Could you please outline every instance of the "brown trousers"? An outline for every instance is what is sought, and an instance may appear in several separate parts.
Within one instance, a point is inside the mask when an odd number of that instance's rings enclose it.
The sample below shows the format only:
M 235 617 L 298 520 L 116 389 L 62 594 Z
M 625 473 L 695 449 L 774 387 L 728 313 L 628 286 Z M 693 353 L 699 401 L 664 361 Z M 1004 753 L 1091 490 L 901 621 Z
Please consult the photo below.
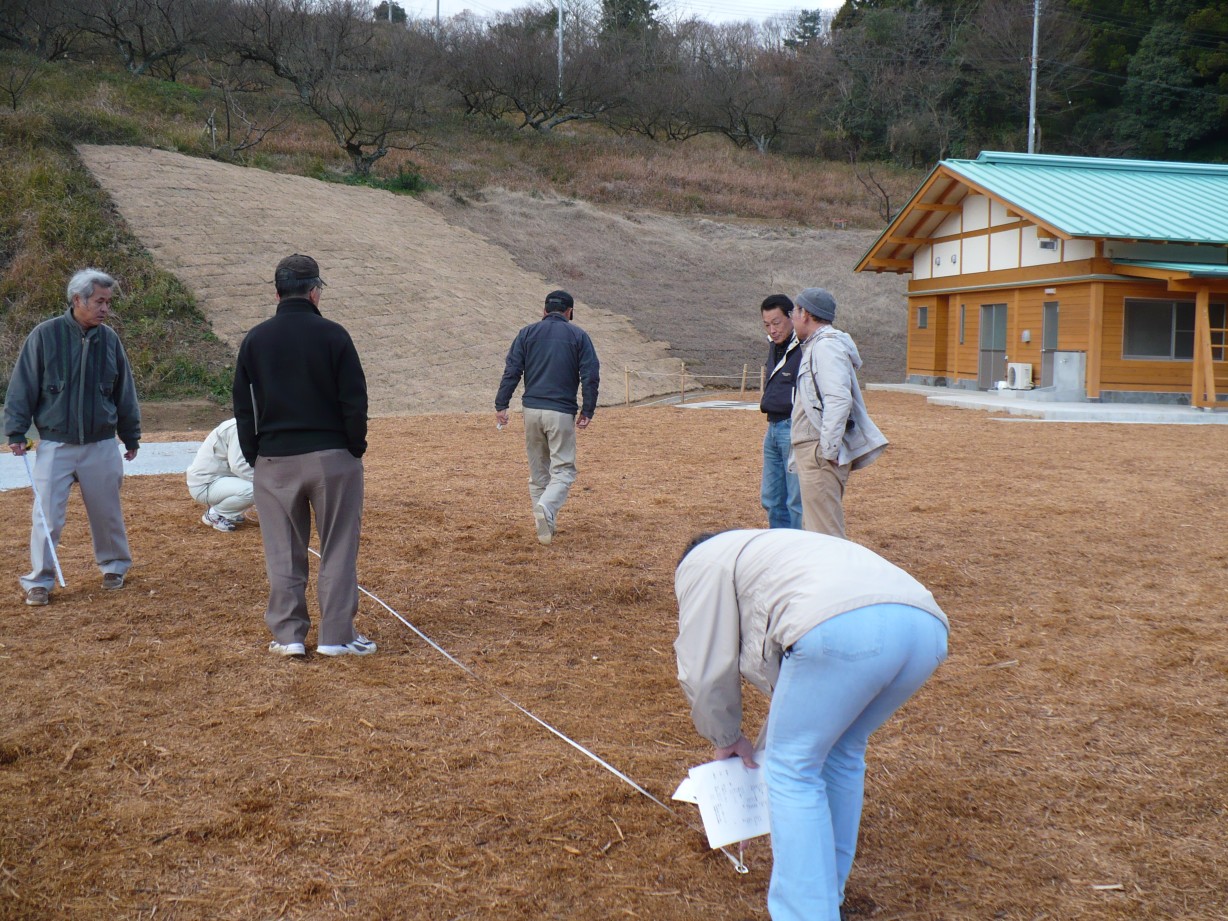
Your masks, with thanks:
M 284 457 L 258 457 L 254 470 L 254 489 L 266 559 L 266 569 L 270 591 L 265 620 L 277 643 L 304 642 L 311 624 L 305 599 L 308 576 L 308 546 L 313 512 L 319 537 L 321 558 L 317 589 L 320 617 L 317 641 L 319 645 L 343 645 L 355 639 L 353 620 L 358 608 L 357 561 L 363 502 L 364 478 L 362 461 L 342 448 Z
M 794 450 L 802 502 L 804 530 L 845 538 L 845 523 L 842 501 L 850 471 L 850 464 L 835 466 L 819 454 L 819 441 L 796 444 Z

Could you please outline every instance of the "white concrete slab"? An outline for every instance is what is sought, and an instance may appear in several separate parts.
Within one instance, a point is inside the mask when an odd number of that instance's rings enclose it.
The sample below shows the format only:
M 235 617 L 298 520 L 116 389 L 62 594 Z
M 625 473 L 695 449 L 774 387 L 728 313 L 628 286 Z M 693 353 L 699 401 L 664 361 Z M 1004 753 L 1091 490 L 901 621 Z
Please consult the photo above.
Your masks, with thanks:
M 1223 410 L 1205 410 L 1178 405 L 1071 402 L 1053 402 L 1028 399 L 1012 392 L 971 391 L 911 384 L 870 383 L 866 390 L 882 390 L 914 393 L 925 396 L 930 404 L 967 409 L 975 409 L 1007 414 L 1026 420 L 1131 424 L 1195 424 L 1228 425 L 1228 406 Z
M 200 442 L 143 442 L 133 462 L 124 462 L 125 476 L 168 474 L 181 474 L 185 472 L 200 446 Z M 0 491 L 24 487 L 29 488 L 29 480 L 24 460 L 7 452 L 0 453 Z M 123 454 L 123 446 L 117 440 L 116 447 L 118 453 Z

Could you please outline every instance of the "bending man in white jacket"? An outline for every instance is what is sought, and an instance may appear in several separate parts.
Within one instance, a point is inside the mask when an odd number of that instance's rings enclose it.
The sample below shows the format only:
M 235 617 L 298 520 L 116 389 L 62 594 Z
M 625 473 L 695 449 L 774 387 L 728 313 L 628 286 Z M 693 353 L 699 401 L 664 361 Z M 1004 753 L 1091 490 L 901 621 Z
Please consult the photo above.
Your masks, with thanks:
M 730 531 L 696 538 L 676 569 L 675 589 L 679 607 L 678 674 L 697 731 L 714 745 L 716 760 L 738 755 L 753 768 L 755 753 L 742 724 L 742 678 L 771 697 L 763 759 L 769 797 L 773 865 L 767 904 L 772 921 L 838 921 L 857 841 L 864 792 L 867 738 L 924 683 L 947 655 L 947 619 L 930 592 L 909 574 L 859 545 L 833 537 L 789 529 Z
M 247 509 L 254 506 L 253 471 L 242 453 L 236 431 L 236 422 L 233 418 L 220 424 L 205 439 L 186 473 L 186 480 L 189 492 L 195 501 L 208 507 L 201 522 L 223 532 L 233 532 L 242 520 Z
M 837 303 L 827 290 L 810 287 L 797 296 L 793 313 L 794 330 L 802 345 L 802 355 L 798 371 L 791 423 L 791 439 L 801 495 L 804 529 L 845 538 L 845 523 L 842 501 L 849 473 L 873 463 L 889 443 L 867 414 L 856 374 L 862 363 L 856 346 L 850 335 L 833 327 Z

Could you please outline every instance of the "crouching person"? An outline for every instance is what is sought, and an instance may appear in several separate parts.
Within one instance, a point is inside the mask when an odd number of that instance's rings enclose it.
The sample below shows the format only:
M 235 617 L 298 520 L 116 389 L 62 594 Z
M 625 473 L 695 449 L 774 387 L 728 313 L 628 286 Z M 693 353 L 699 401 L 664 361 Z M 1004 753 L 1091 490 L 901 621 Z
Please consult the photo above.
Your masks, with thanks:
M 187 488 L 193 500 L 207 507 L 201 522 L 219 531 L 233 532 L 254 504 L 253 470 L 243 456 L 236 430 L 237 421 L 233 418 L 222 423 L 209 433 L 186 472 Z
M 679 635 L 675 644 L 679 680 L 689 701 L 696 730 L 715 746 L 714 759 L 738 756 L 754 767 L 754 748 L 742 731 L 742 677 L 771 697 L 763 757 L 770 804 L 773 865 L 767 904 L 772 921 L 838 921 L 857 840 L 864 793 L 865 753 L 869 736 L 918 690 L 947 655 L 948 621 L 931 593 L 907 573 L 858 544 L 811 532 L 778 529 L 728 531 L 695 539 L 676 569 L 675 587 L 679 608 Z

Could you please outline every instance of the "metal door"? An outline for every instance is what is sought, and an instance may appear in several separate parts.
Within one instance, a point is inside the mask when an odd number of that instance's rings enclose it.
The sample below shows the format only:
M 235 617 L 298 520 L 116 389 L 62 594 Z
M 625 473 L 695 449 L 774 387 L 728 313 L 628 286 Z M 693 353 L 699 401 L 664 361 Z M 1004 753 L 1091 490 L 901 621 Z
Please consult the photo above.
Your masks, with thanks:
M 1055 353 L 1058 349 L 1059 337 L 1059 304 L 1055 301 L 1043 303 L 1041 357 L 1041 370 L 1040 387 L 1053 387 Z
M 978 388 L 987 390 L 995 387 L 997 382 L 1006 378 L 1006 338 L 1007 304 L 1002 304 L 981 305 L 980 321 L 978 376 Z

